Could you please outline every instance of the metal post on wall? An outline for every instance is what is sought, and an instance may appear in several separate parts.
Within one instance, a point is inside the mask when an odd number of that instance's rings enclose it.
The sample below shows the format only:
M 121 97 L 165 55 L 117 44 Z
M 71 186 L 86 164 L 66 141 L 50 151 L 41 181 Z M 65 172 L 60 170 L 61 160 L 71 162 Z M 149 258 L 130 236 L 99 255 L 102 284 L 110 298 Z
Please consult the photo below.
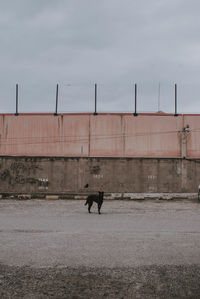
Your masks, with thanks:
M 55 116 L 59 114 L 57 113 L 58 107 L 58 94 L 59 86 L 57 83 L 56 88 L 56 102 L 55 113 L 54 114 Z
M 97 112 L 97 85 L 95 82 L 95 110 L 94 115 L 95 115 L 99 114 Z
M 177 109 L 177 84 L 175 84 L 175 112 L 174 116 L 178 116 Z
M 18 84 L 16 84 L 16 110 L 15 115 L 18 116 L 19 115 L 18 110 Z
M 135 111 L 133 115 L 136 116 L 138 116 L 137 111 L 137 84 L 135 84 Z

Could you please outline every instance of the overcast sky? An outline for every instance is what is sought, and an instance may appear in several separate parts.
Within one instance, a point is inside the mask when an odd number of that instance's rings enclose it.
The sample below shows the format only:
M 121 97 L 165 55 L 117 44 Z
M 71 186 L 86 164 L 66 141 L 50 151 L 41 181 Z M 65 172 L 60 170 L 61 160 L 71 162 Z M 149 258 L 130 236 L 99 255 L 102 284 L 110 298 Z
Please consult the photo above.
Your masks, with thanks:
M 54 111 L 56 83 L 59 83 L 59 112 L 79 112 L 94 111 L 94 83 L 98 83 L 98 110 L 106 112 L 131 112 L 134 108 L 134 83 L 138 83 L 138 109 L 143 112 L 154 112 L 159 109 L 168 112 L 174 112 L 174 83 L 178 83 L 178 104 L 179 112 L 200 112 L 200 0 L 60 0 L 0 0 L 0 112 L 13 112 L 15 108 L 15 84 L 19 82 L 19 111 L 26 112 L 47 112 Z

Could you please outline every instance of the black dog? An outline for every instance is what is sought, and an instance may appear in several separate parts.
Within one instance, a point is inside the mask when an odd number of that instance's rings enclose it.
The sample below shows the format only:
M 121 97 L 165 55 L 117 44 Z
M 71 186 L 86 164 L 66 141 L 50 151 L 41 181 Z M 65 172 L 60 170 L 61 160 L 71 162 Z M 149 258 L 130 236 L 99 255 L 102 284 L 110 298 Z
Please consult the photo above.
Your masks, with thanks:
M 85 204 L 86 206 L 88 203 L 88 212 L 91 213 L 90 210 L 93 204 L 93 202 L 96 202 L 98 206 L 98 213 L 101 214 L 100 211 L 101 207 L 103 203 L 103 200 L 104 192 L 100 192 L 100 190 L 98 195 L 93 194 L 88 196 Z

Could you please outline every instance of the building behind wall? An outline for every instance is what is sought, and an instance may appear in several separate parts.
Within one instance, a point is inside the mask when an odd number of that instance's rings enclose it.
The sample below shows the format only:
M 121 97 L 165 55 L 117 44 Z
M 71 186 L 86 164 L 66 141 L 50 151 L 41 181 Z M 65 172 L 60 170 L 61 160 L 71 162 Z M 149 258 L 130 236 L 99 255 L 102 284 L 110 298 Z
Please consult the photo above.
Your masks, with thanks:
M 12 114 L 0 114 L 0 193 L 80 193 L 85 191 L 84 187 L 87 182 L 89 186 L 88 192 L 102 189 L 106 192 L 125 192 L 136 193 L 145 192 L 149 193 L 164 192 L 196 192 L 200 179 L 200 115 L 177 115 L 158 113 L 156 114 L 140 114 L 136 116 L 129 114 L 60 114 L 56 116 L 52 114 L 21 114 L 17 116 Z

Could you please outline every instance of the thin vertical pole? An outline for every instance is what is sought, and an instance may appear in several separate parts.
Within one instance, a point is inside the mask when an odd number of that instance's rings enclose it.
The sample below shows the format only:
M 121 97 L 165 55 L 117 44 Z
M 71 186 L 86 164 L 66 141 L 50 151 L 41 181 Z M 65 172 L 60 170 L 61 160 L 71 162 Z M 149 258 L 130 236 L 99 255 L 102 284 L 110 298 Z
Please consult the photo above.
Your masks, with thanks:
M 56 107 L 54 115 L 56 115 L 54 116 L 58 115 L 57 111 L 58 107 L 58 94 L 59 86 L 57 83 L 56 88 Z
M 156 112 L 160 112 L 160 83 L 159 81 L 158 90 L 158 111 Z
M 135 109 L 134 116 L 135 116 L 139 115 L 137 113 L 137 84 L 135 84 Z
M 18 116 L 18 84 L 16 84 L 16 111 L 15 115 Z
M 177 84 L 175 84 L 175 112 L 174 116 L 178 116 L 177 109 Z
M 94 115 L 97 115 L 97 85 L 95 82 L 95 110 Z

